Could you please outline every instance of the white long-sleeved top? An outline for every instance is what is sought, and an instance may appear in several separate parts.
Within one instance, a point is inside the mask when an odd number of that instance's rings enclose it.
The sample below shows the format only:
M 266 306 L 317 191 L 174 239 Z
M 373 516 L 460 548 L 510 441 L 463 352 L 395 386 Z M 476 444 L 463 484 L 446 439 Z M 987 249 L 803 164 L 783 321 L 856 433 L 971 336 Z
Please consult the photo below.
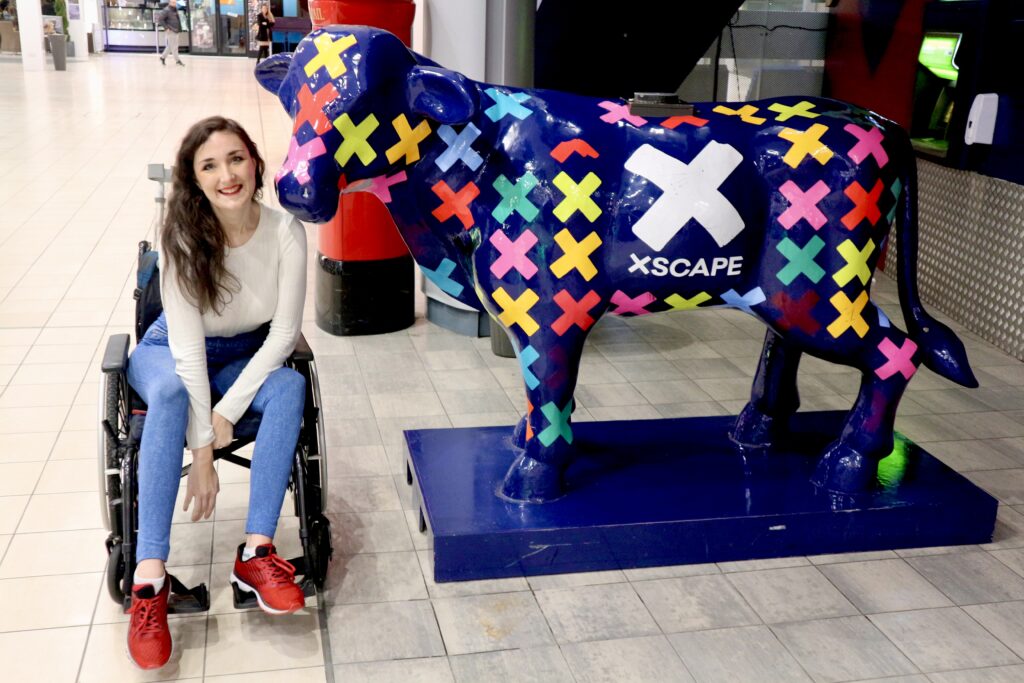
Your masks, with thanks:
M 191 450 L 213 443 L 212 414 L 214 410 L 232 423 L 237 423 L 270 373 L 281 366 L 293 350 L 300 333 L 306 284 L 306 237 L 302 225 L 290 214 L 261 205 L 257 230 L 246 243 L 236 248 L 226 248 L 226 269 L 237 279 L 240 286 L 219 314 L 211 310 L 201 315 L 197 306 L 180 288 L 171 259 L 162 259 L 161 293 L 167 322 L 169 347 L 176 364 L 176 371 L 187 389 L 190 405 L 186 442 Z M 255 330 L 269 321 L 270 329 L 265 341 L 221 400 L 212 407 L 205 343 L 205 337 L 229 337 Z

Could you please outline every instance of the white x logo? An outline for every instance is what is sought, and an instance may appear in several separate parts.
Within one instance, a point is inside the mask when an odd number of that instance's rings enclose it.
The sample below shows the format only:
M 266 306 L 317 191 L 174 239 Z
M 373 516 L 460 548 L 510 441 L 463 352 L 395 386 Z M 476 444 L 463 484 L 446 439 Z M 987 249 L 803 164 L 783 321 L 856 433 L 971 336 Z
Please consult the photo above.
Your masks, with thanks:
M 633 233 L 654 250 L 661 251 L 692 217 L 696 219 L 721 248 L 733 240 L 744 228 L 743 220 L 734 206 L 718 189 L 744 158 L 732 145 L 710 141 L 688 165 L 646 143 L 634 152 L 625 163 L 626 170 L 644 177 L 662 189 L 663 193 L 632 227 Z

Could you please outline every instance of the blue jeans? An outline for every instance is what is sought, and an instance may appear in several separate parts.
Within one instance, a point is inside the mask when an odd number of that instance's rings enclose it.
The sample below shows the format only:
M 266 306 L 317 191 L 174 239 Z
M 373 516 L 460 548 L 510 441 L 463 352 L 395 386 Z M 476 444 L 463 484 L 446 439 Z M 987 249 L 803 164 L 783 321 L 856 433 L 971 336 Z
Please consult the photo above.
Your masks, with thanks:
M 131 355 L 128 368 L 128 382 L 147 404 L 146 422 L 140 446 L 139 465 L 139 532 L 136 551 L 136 561 L 148 559 L 168 560 L 172 516 L 180 482 L 190 398 L 178 374 L 168 344 L 165 318 L 162 314 L 150 327 Z M 256 394 L 247 412 L 261 415 L 252 458 L 250 493 L 246 533 L 264 535 L 273 538 L 292 466 L 305 400 L 305 379 L 293 369 L 281 367 L 270 374 Z M 264 341 L 268 327 L 231 337 L 207 337 L 206 342 L 207 364 L 214 401 L 229 388 Z

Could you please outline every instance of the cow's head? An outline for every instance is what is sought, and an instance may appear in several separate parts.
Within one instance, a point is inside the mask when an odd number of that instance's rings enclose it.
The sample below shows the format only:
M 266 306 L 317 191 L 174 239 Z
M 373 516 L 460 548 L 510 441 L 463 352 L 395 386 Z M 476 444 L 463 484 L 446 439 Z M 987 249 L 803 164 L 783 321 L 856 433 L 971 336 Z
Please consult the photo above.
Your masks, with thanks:
M 386 151 L 398 140 L 392 121 L 400 115 L 426 117 L 440 123 L 454 125 L 467 122 L 477 109 L 477 87 L 460 74 L 437 67 L 409 50 L 393 35 L 381 30 L 360 26 L 331 26 L 316 30 L 302 40 L 294 54 L 280 54 L 263 61 L 255 71 L 261 86 L 276 94 L 294 122 L 287 160 L 277 175 L 276 184 L 281 205 L 301 219 L 313 222 L 326 222 L 335 215 L 342 186 L 357 188 L 356 181 L 375 177 L 406 166 L 404 157 L 389 161 Z

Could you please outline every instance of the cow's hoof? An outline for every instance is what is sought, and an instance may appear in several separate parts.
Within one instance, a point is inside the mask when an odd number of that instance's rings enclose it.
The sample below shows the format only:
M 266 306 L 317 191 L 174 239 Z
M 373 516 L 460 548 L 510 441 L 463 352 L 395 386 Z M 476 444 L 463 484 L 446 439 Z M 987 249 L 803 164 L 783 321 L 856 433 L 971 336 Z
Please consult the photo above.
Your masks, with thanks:
M 517 448 L 521 449 L 525 448 L 526 438 L 526 424 L 527 417 L 523 416 L 515 426 L 512 437 L 512 444 Z
M 863 454 L 840 442 L 834 442 L 826 450 L 819 461 L 814 474 L 811 479 L 812 483 L 829 491 L 845 494 L 855 494 L 872 488 L 877 477 L 877 460 Z
M 777 424 L 774 418 L 756 409 L 752 404 L 748 403 L 735 421 L 733 428 L 729 434 L 729 438 L 738 445 L 745 448 L 766 448 L 772 445 L 774 433 Z
M 500 497 L 513 502 L 526 503 L 543 503 L 559 498 L 564 492 L 564 484 L 562 479 L 563 467 L 543 462 L 520 454 L 511 466 L 497 492 Z

